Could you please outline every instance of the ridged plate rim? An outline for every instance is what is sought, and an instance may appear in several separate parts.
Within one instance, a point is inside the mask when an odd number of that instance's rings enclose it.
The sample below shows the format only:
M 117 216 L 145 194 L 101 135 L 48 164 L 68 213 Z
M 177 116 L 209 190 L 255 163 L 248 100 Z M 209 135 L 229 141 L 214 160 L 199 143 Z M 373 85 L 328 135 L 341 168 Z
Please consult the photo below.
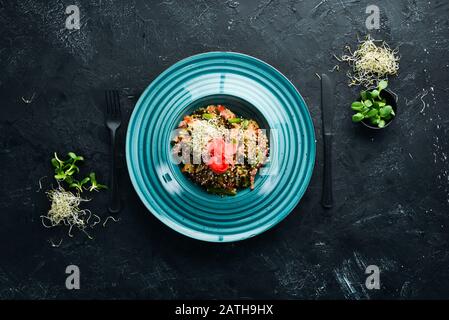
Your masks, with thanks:
M 274 67 L 259 59 L 245 54 L 233 52 L 207 52 L 188 57 L 175 63 L 158 76 L 146 89 L 139 99 L 130 118 L 126 140 L 126 158 L 128 171 L 133 185 L 140 199 L 151 213 L 162 222 L 174 230 L 189 237 L 200 240 L 211 242 L 229 242 L 243 240 L 254 236 L 266 231 L 284 219 L 296 206 L 303 196 L 310 182 L 315 164 L 316 150 L 315 131 L 311 117 L 307 105 L 299 92 L 289 79 Z M 133 134 L 136 129 L 134 125 L 137 120 L 142 109 L 148 107 L 144 105 L 145 100 L 150 94 L 157 93 L 158 86 L 162 84 L 166 76 L 178 69 L 180 70 L 208 58 L 213 59 L 229 59 L 229 64 L 235 59 L 242 59 L 254 63 L 254 68 L 266 68 L 265 71 L 273 72 L 281 79 L 278 84 L 280 83 L 288 87 L 294 94 L 300 105 L 298 106 L 304 114 L 304 119 L 302 119 L 308 127 L 307 133 L 309 136 L 304 138 L 307 144 L 308 152 L 306 162 L 307 167 L 303 172 L 303 182 L 298 187 L 297 194 L 292 202 L 274 217 L 252 232 L 248 231 L 241 233 L 221 235 L 190 229 L 174 220 L 170 215 L 180 215 L 176 212 L 155 212 L 156 207 L 151 201 L 159 201 L 150 194 L 144 191 L 140 185 L 138 177 L 141 172 L 136 172 L 132 150 L 141 146 L 135 145 L 133 139 Z M 299 110 L 297 114 L 302 114 Z M 292 196 L 292 193 L 286 195 Z

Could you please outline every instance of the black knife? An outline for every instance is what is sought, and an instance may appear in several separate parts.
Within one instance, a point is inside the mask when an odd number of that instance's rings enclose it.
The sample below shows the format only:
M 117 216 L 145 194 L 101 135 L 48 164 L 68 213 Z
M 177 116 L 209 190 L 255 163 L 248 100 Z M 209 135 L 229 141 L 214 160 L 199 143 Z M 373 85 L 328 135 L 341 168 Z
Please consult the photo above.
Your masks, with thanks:
M 324 176 L 322 198 L 322 206 L 325 208 L 333 208 L 333 193 L 332 170 L 332 146 L 334 133 L 333 130 L 333 126 L 335 107 L 334 84 L 327 74 L 322 74 L 321 79 L 321 97 L 322 117 L 323 129 L 324 151 Z

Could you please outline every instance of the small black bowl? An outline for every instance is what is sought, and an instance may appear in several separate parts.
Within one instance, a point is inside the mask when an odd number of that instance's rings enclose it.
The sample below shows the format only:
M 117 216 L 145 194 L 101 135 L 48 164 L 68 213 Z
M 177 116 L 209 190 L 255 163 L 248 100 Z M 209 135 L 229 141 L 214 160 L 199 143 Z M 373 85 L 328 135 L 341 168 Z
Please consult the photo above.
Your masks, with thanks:
M 361 121 L 363 125 L 371 129 L 378 130 L 383 129 L 389 126 L 394 120 L 397 116 L 397 101 L 398 103 L 397 95 L 392 92 L 391 90 L 387 89 L 383 89 L 380 93 L 380 97 L 385 99 L 387 104 L 387 105 L 391 105 L 395 114 L 395 116 L 387 122 L 383 128 L 378 127 L 371 124 L 367 121 L 366 122 L 363 120 Z M 366 91 L 371 91 L 378 88 L 374 88 L 370 88 Z

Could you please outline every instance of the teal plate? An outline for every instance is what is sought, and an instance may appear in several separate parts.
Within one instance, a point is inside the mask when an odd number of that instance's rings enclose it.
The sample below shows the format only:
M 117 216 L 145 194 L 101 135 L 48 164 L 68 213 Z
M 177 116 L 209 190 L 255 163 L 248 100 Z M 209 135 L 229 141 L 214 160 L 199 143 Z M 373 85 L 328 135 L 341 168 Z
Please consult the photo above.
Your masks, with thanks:
M 313 171 L 316 150 L 313 124 L 305 102 L 292 83 L 276 69 L 261 60 L 243 54 L 227 52 L 210 52 L 189 57 L 175 64 L 160 75 L 144 92 L 137 103 L 130 120 L 126 142 L 126 156 L 129 173 L 136 192 L 150 212 L 169 227 L 189 237 L 210 242 L 228 242 L 246 239 L 264 232 L 284 219 L 296 206 L 306 190 Z M 254 190 L 242 190 L 235 196 L 219 196 L 209 194 L 189 180 L 172 160 L 170 142 L 173 131 L 183 117 L 199 107 L 214 103 L 222 103 L 241 116 L 256 119 L 269 134 L 270 144 L 270 161 L 257 176 Z

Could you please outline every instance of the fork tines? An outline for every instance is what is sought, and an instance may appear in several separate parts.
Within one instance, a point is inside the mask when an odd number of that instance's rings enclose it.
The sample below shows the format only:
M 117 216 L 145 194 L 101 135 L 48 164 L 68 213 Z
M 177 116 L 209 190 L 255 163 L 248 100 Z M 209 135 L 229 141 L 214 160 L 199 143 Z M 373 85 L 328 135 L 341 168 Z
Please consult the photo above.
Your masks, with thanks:
M 108 115 L 113 116 L 120 116 L 121 114 L 120 101 L 119 94 L 118 90 L 107 90 L 106 92 L 105 90 L 106 109 Z

